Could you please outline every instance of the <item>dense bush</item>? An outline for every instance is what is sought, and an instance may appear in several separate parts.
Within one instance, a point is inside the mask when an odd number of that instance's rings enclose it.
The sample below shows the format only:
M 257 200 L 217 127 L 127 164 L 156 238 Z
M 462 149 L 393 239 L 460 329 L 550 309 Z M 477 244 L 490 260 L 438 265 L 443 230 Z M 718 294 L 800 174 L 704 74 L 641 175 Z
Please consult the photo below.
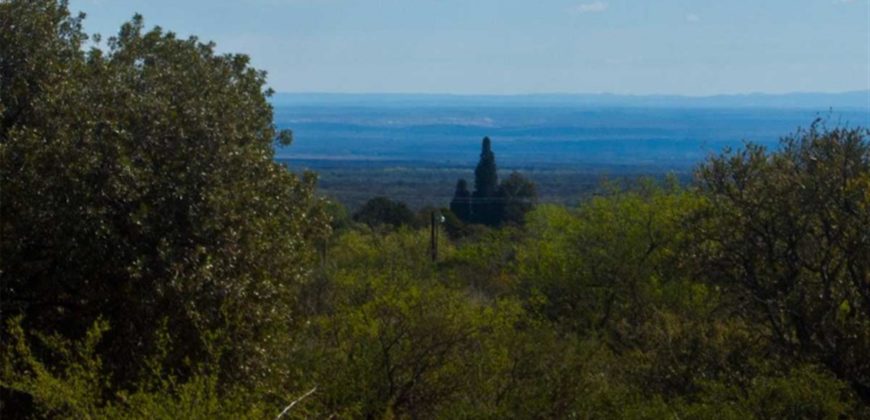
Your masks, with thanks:
M 710 278 L 733 294 L 733 306 L 741 308 L 741 315 L 757 323 L 783 353 L 825 365 L 840 378 L 848 382 L 865 402 L 870 402 L 870 282 L 870 147 L 867 130 L 841 128 L 826 130 L 820 120 L 810 127 L 784 139 L 780 151 L 770 152 L 756 145 L 712 159 L 698 171 L 699 192 L 711 202 L 698 217 L 699 254 Z
M 413 226 L 416 221 L 415 215 L 404 203 L 391 200 L 385 197 L 375 197 L 366 202 L 358 211 L 353 214 L 353 218 L 356 222 L 363 223 L 373 228 L 384 226 L 394 228 L 405 226 Z
M 214 54 L 213 46 L 157 29 L 146 31 L 139 16 L 124 25 L 105 51 L 93 48 L 85 52 L 80 18 L 69 17 L 65 3 L 43 0 L 0 2 L 0 97 L 3 101 L 0 146 L 2 195 L 0 202 L 0 254 L 2 258 L 2 310 L 5 317 L 21 316 L 24 329 L 77 340 L 98 318 L 109 323 L 97 350 L 102 360 L 100 368 L 117 388 L 133 387 L 144 373 L 143 360 L 157 352 L 159 326 L 168 323 L 172 343 L 164 362 L 168 375 L 191 376 L 191 366 L 209 358 L 208 335 L 220 330 L 225 350 L 221 352 L 222 379 L 248 383 L 276 369 L 272 362 L 293 323 L 297 287 L 307 278 L 314 256 L 312 243 L 329 229 L 313 194 L 314 176 L 298 178 L 272 160 L 275 139 L 289 140 L 289 133 L 276 133 L 264 88 L 264 74 L 249 67 L 247 56 Z M 42 347 L 36 346 L 33 355 L 42 356 Z

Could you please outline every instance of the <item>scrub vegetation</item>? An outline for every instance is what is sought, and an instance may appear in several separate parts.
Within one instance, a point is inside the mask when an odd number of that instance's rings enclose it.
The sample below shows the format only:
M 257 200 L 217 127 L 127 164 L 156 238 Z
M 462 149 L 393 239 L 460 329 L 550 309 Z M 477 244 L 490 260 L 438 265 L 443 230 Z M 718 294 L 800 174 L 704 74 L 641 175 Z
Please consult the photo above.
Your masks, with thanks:
M 672 178 L 601 187 L 604 192 L 572 206 L 533 203 L 534 185 L 517 174 L 499 182 L 485 142 L 475 195 L 466 183 L 458 198 L 510 197 L 513 206 L 495 221 L 432 208 L 415 215 L 407 206 L 381 197 L 355 214 L 318 194 L 315 173 L 296 174 L 274 159 L 275 142 L 290 144 L 292 134 L 274 128 L 264 73 L 251 68 L 245 55 L 217 55 L 214 46 L 145 25 L 137 15 L 101 48 L 94 47 L 64 2 L 12 0 L 0 3 L 0 299 L 3 321 L 0 352 L 0 412 L 4 418 L 665 418 L 870 418 L 870 133 L 863 128 L 825 125 L 821 120 L 785 136 L 775 151 L 751 144 L 713 156 L 697 167 L 691 181 Z M 431 211 L 445 217 L 436 228 L 437 259 L 432 257 Z

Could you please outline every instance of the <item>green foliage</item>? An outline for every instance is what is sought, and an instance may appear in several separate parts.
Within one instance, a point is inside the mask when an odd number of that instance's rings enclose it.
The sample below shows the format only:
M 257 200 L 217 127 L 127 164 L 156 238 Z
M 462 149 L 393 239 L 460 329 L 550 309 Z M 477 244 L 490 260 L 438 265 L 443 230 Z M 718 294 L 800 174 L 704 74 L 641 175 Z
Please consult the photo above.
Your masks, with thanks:
M 734 419 L 757 418 L 802 418 L 835 419 L 848 417 L 859 413 L 844 395 L 847 385 L 837 379 L 828 372 L 815 366 L 809 365 L 783 369 L 784 373 L 757 377 L 744 387 L 726 386 L 720 383 L 710 382 L 705 384 L 699 401 L 681 404 L 677 409 L 681 412 L 681 417 L 703 419 L 711 418 Z
M 664 305 L 689 306 L 698 300 L 692 294 L 706 294 L 704 285 L 686 283 L 691 273 L 679 254 L 685 234 L 681 230 L 682 218 L 702 203 L 697 196 L 677 187 L 662 188 L 648 182 L 638 191 L 623 192 L 590 200 L 574 211 L 552 206 L 541 206 L 528 216 L 528 237 L 518 253 L 519 271 L 527 294 L 536 292 L 543 293 L 548 303 L 543 309 L 546 316 L 575 331 L 609 330 L 615 342 L 627 345 L 633 340 L 633 329 L 650 317 L 653 312 Z
M 446 258 L 442 266 L 442 274 L 446 281 L 458 287 L 463 286 L 490 296 L 503 296 L 512 293 L 516 287 L 516 277 L 513 272 L 517 245 L 523 235 L 522 231 L 516 228 L 490 229 L 482 227 L 476 234 L 465 239 L 457 249 Z
M 34 414 L 42 418 L 137 419 L 163 419 L 262 418 L 273 411 L 257 401 L 252 401 L 244 388 L 230 388 L 220 390 L 217 373 L 199 372 L 183 382 L 172 376 L 166 377 L 158 370 L 151 372 L 154 376 L 145 378 L 132 392 L 118 391 L 101 372 L 102 362 L 97 349 L 105 333 L 110 329 L 107 322 L 100 320 L 91 325 L 81 340 L 73 341 L 56 334 L 48 336 L 37 333 L 31 341 L 23 330 L 20 317 L 7 321 L 7 343 L 2 352 L 3 369 L 0 382 L 5 390 L 28 396 L 32 401 Z M 46 364 L 35 356 L 35 348 L 41 348 L 40 353 L 51 355 L 52 364 Z M 23 416 L 27 413 L 16 413 L 16 407 L 3 406 L 4 414 Z M 159 361 L 152 359 L 152 363 L 159 368 Z
M 867 404 L 870 400 L 870 360 L 866 356 L 870 350 L 870 175 L 870 145 L 867 131 L 862 129 L 826 129 L 819 120 L 809 128 L 783 139 L 780 151 L 772 153 L 751 144 L 746 149 L 711 159 L 698 171 L 699 187 L 711 203 L 696 215 L 699 254 L 711 280 L 733 292 L 744 317 L 760 324 L 782 352 L 825 365 L 840 378 L 848 382 Z
M 325 284 L 316 285 L 321 303 L 304 340 L 313 347 L 301 347 L 293 358 L 309 367 L 309 381 L 320 389 L 308 405 L 309 412 L 352 417 L 526 417 L 534 415 L 560 416 L 570 412 L 585 394 L 579 392 L 583 377 L 597 377 L 592 374 L 578 376 L 582 358 L 572 341 L 562 340 L 546 322 L 530 316 L 515 298 L 492 299 L 480 290 L 442 281 L 441 267 L 427 259 L 425 230 L 390 233 L 380 238 L 360 232 L 348 232 L 336 240 Z M 466 259 L 447 245 L 447 266 Z M 496 245 L 488 240 L 479 246 Z
M 4 103 L 0 145 L 2 199 L 0 206 L 3 312 L 9 316 L 24 315 L 24 328 L 72 338 L 101 317 L 112 325 L 98 349 L 105 371 L 120 388 L 139 381 L 143 358 L 156 352 L 156 335 L 161 319 L 168 318 L 174 345 L 166 368 L 182 376 L 189 373 L 184 360 L 199 361 L 208 355 L 204 336 L 215 329 L 225 330 L 229 349 L 223 353 L 225 379 L 250 380 L 263 373 L 291 323 L 297 287 L 306 279 L 314 255 L 312 243 L 329 231 L 313 193 L 314 175 L 300 179 L 273 161 L 273 144 L 278 136 L 264 89 L 264 73 L 250 68 L 246 55 L 216 55 L 213 46 L 157 29 L 146 30 L 140 16 L 123 25 L 118 35 L 108 40 L 108 49 L 83 51 L 80 19 L 69 17 L 65 3 L 44 0 L 3 2 L 0 6 L 0 21 L 4 22 L 0 47 L 0 95 Z
M 525 220 L 525 215 L 534 208 L 537 197 L 537 193 L 535 184 L 517 172 L 512 172 L 510 176 L 501 183 L 499 187 L 497 196 L 500 201 L 500 214 L 499 219 L 501 224 L 506 224 L 521 225 Z
M 353 222 L 346 207 L 339 202 L 331 200 L 324 201 L 324 207 L 323 209 L 330 221 L 330 226 L 333 232 L 346 230 L 352 226 Z
M 71 17 L 65 2 L 47 1 L 8 1 L 0 4 L 0 58 L 0 109 L 2 116 L 0 123 L 0 139 L 6 142 L 13 126 L 44 126 L 49 124 L 59 126 L 69 123 L 64 103 L 58 100 L 62 95 L 76 95 L 77 86 L 67 83 L 65 72 L 80 71 L 83 65 L 81 48 L 88 37 L 81 30 L 82 15 Z
M 418 417 L 461 398 L 469 384 L 457 382 L 457 378 L 467 378 L 466 371 L 480 367 L 480 363 L 491 362 L 474 357 L 488 332 L 483 328 L 493 323 L 492 317 L 496 314 L 466 303 L 461 295 L 437 286 L 419 286 L 397 287 L 376 279 L 367 285 L 372 298 L 358 307 L 343 308 L 318 327 L 330 350 L 325 356 L 335 361 L 322 365 L 328 369 L 321 374 L 328 387 L 324 392 L 328 404 L 344 415 L 380 416 L 388 412 L 401 416 Z
M 51 351 L 61 361 L 48 366 L 36 358 L 27 339 L 19 317 L 8 320 L 7 327 L 8 336 L 2 356 L 3 365 L 2 386 L 8 390 L 31 396 L 37 402 L 36 406 L 43 416 L 67 416 L 77 414 L 81 416 L 94 416 L 102 403 L 101 396 L 107 380 L 101 375 L 101 362 L 96 354 L 96 348 L 102 335 L 107 329 L 107 322 L 97 321 L 87 332 L 81 342 L 73 343 L 56 334 L 49 336 L 36 332 L 35 337 L 41 345 Z
M 415 222 L 415 215 L 404 203 L 391 200 L 385 197 L 375 197 L 370 200 L 361 208 L 353 214 L 353 218 L 356 222 L 363 223 L 373 228 L 382 226 L 386 226 L 396 228 L 403 226 L 412 226 Z

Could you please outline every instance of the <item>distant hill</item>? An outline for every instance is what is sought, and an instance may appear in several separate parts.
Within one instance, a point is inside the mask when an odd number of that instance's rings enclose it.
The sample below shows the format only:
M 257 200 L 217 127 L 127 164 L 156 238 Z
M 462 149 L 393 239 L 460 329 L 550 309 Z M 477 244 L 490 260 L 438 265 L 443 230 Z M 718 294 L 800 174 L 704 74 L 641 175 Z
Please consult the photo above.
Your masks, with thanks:
M 733 95 L 699 96 L 655 95 L 577 94 L 482 95 L 416 94 L 348 94 L 326 93 L 277 93 L 271 98 L 275 106 L 374 106 L 381 107 L 398 106 L 435 107 L 456 106 L 505 106 L 557 106 L 580 107 L 651 107 L 674 108 L 788 108 L 821 110 L 832 108 L 836 110 L 853 109 L 870 110 L 870 90 L 836 93 L 741 94 Z

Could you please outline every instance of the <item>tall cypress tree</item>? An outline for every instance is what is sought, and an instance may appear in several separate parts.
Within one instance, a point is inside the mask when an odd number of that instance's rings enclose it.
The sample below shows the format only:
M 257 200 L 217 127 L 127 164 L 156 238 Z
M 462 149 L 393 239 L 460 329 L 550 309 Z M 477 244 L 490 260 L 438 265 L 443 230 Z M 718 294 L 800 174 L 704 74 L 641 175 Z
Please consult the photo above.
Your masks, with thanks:
M 479 162 L 475 170 L 475 189 L 472 202 L 472 222 L 494 226 L 499 223 L 498 216 L 498 184 L 497 171 L 494 154 L 491 148 L 491 141 L 488 136 L 483 138 L 482 145 L 482 149 Z
M 491 149 L 491 141 L 489 137 L 484 137 L 482 144 L 482 149 L 479 162 L 475 170 L 475 197 L 492 197 L 496 195 L 498 183 L 496 163 L 494 154 Z

